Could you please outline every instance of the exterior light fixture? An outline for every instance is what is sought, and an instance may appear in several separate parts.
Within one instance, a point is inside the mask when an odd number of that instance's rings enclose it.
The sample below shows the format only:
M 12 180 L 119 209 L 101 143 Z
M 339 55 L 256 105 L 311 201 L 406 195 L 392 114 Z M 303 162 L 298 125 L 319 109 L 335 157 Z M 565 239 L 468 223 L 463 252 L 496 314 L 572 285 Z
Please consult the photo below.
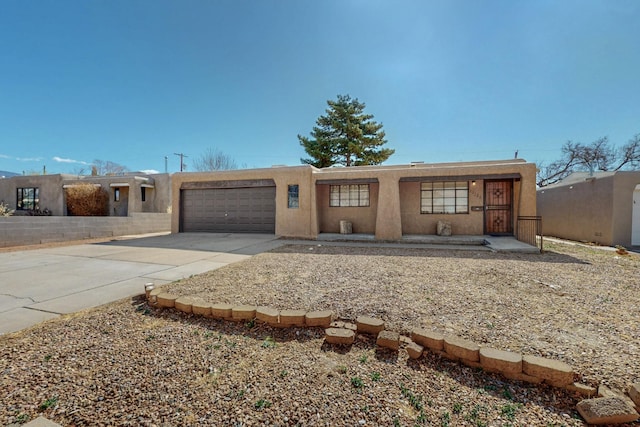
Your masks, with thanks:
M 152 283 L 146 283 L 144 286 L 146 296 L 147 300 L 149 299 L 151 291 L 155 288 L 154 284 Z

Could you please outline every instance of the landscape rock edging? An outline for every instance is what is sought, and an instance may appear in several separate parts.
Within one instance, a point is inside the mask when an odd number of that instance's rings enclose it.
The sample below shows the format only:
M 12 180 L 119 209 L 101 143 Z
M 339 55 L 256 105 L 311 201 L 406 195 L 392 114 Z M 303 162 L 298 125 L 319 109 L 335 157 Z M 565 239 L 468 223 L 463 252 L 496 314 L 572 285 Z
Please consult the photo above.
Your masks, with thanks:
M 335 319 L 331 311 L 279 310 L 269 307 L 259 307 L 248 305 L 235 305 L 223 303 L 212 304 L 194 296 L 177 296 L 155 288 L 145 294 L 150 305 L 161 308 L 174 308 L 182 312 L 227 321 L 258 321 L 274 327 L 325 327 L 325 342 L 336 345 L 350 345 L 354 343 L 356 332 L 376 336 L 376 345 L 394 351 L 399 351 L 402 342 L 410 358 L 417 359 L 428 350 L 433 353 L 468 366 L 503 375 L 507 379 L 539 384 L 543 383 L 588 397 L 596 396 L 596 388 L 574 381 L 575 373 L 572 367 L 561 361 L 480 346 L 473 342 L 459 337 L 421 329 L 413 329 L 409 338 L 385 329 L 383 320 L 367 316 L 358 316 L 355 324 Z M 629 386 L 628 396 L 609 395 L 582 401 L 577 405 L 578 412 L 589 424 L 609 424 L 631 422 L 640 417 L 633 405 L 640 406 L 640 382 Z M 597 399 L 611 399 L 606 402 Z M 623 402 L 622 407 L 617 401 Z

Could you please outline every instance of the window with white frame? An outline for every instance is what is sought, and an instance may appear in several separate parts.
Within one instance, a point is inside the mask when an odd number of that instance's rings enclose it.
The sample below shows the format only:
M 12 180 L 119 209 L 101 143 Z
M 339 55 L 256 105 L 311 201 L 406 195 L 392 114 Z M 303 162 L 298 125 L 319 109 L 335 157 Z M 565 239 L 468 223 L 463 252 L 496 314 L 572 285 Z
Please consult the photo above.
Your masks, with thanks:
M 330 207 L 367 207 L 370 205 L 369 190 L 369 184 L 350 184 L 346 185 L 330 185 Z
M 432 182 L 421 182 L 421 214 L 467 214 L 469 211 L 468 204 L 469 186 L 467 181 L 436 181 Z

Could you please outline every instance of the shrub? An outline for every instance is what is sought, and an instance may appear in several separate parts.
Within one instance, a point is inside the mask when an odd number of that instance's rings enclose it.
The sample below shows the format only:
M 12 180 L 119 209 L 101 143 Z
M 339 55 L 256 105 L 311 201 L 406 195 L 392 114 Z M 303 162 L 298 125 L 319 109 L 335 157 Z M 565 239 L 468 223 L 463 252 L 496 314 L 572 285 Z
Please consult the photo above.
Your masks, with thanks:
M 0 203 L 0 217 L 4 217 L 11 216 L 14 212 L 14 210 L 10 209 L 8 206 L 3 203 Z
M 108 193 L 99 187 L 92 184 L 79 184 L 66 189 L 67 214 L 71 216 L 108 216 L 108 207 L 109 197 Z

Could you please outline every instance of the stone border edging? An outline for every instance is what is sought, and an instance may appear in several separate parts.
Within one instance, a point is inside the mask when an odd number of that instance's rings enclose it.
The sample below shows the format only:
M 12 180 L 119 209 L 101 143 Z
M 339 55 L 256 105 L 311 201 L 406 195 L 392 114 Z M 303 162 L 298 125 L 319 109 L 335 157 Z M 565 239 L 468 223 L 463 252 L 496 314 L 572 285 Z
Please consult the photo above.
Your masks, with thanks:
M 162 308 L 173 308 L 184 313 L 233 322 L 254 321 L 278 328 L 299 327 L 325 327 L 325 342 L 336 345 L 353 345 L 357 333 L 375 336 L 377 346 L 398 352 L 402 343 L 411 359 L 418 359 L 427 351 L 453 361 L 475 368 L 480 368 L 487 372 L 499 374 L 510 380 L 516 380 L 536 384 L 545 384 L 572 392 L 591 399 L 581 401 L 577 406 L 578 411 L 589 424 L 620 423 L 634 421 L 640 417 L 640 383 L 632 384 L 627 392 L 613 391 L 601 385 L 597 390 L 591 386 L 574 381 L 576 374 L 571 366 L 561 361 L 481 346 L 471 341 L 455 336 L 418 328 L 412 330 L 410 338 L 386 329 L 383 320 L 367 316 L 358 316 L 355 324 L 335 318 L 332 311 L 278 310 L 271 307 L 208 302 L 197 296 L 180 296 L 162 291 L 149 283 L 145 287 L 146 299 L 151 306 Z

